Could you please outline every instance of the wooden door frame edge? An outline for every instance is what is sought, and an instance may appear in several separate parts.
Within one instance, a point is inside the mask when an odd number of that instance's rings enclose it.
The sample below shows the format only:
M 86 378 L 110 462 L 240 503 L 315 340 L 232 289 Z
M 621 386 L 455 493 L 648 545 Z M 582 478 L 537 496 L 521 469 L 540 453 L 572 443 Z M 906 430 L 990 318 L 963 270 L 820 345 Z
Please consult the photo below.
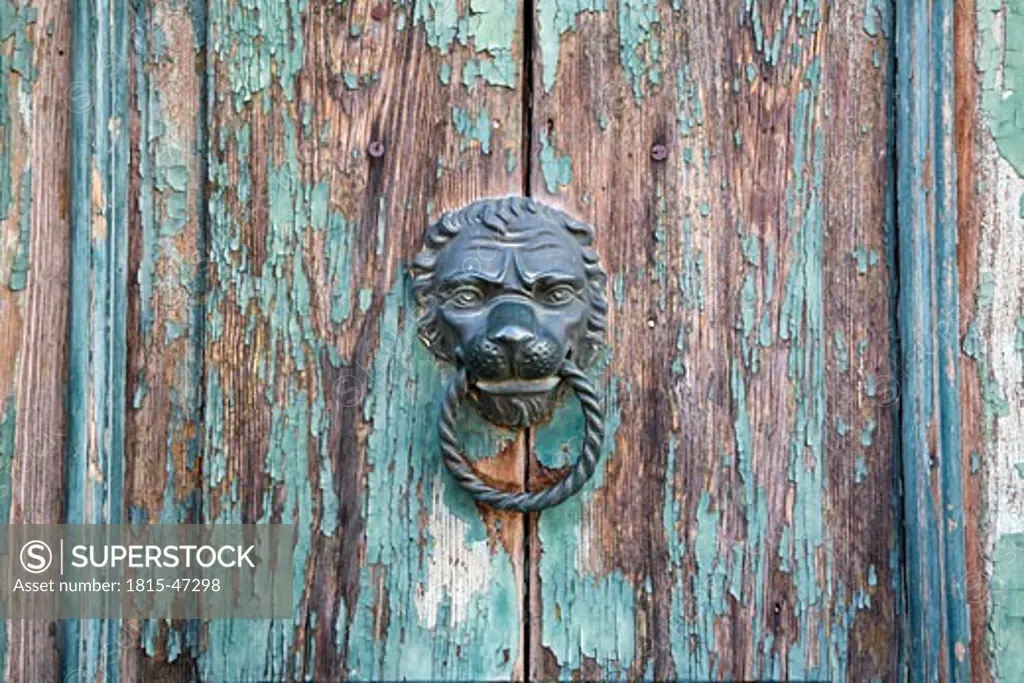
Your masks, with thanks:
M 904 673 L 910 681 L 968 681 L 970 633 L 968 605 L 961 588 L 966 574 L 962 449 L 961 444 L 959 310 L 957 258 L 957 220 L 953 0 L 898 0 L 895 4 L 895 212 L 898 277 L 897 323 L 900 393 L 897 448 L 903 521 Z
M 68 340 L 67 431 L 64 461 L 62 522 L 66 524 L 122 523 L 126 397 L 128 281 L 128 253 L 127 188 L 129 180 L 128 36 L 130 13 L 128 0 L 74 0 L 72 12 L 72 74 L 66 102 L 70 112 L 70 258 Z M 119 681 L 120 619 L 59 620 L 61 680 L 95 680 L 99 671 L 109 683 Z

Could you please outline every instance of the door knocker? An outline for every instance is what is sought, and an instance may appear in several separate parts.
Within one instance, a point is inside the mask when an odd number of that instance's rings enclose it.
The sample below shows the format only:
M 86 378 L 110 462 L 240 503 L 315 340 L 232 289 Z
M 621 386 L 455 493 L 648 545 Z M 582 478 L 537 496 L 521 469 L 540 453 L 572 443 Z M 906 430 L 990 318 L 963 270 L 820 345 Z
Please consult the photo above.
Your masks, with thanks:
M 455 363 L 456 371 L 441 402 L 438 429 L 443 460 L 457 482 L 478 500 L 500 509 L 535 511 L 558 505 L 579 490 L 594 472 L 601 450 L 604 428 L 603 410 L 593 386 L 582 371 L 603 342 L 607 308 L 604 293 L 606 278 L 593 245 L 594 229 L 558 210 L 526 197 L 481 200 L 445 215 L 427 228 L 423 248 L 412 265 L 415 295 L 422 311 L 418 324 L 419 339 L 440 359 Z M 482 481 L 462 454 L 455 426 L 455 411 L 460 400 L 468 395 L 485 418 L 498 425 L 525 429 L 550 415 L 565 384 L 572 388 L 582 406 L 586 423 L 582 451 L 568 475 L 547 489 L 534 492 L 510 492 L 497 489 Z

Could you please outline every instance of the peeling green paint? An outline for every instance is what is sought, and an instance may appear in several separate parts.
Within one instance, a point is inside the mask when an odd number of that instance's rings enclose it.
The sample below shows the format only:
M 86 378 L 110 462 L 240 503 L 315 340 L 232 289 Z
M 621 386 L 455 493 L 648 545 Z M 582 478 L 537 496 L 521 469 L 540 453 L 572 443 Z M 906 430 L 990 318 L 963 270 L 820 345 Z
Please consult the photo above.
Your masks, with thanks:
M 662 521 L 667 542 L 669 558 L 673 565 L 678 565 L 685 556 L 685 545 L 681 541 L 683 530 L 679 527 L 682 516 L 681 498 L 677 493 L 675 482 L 676 449 L 678 445 L 678 438 L 674 434 L 669 436 L 666 459 L 664 501 L 662 511 Z
M 1001 155 L 1016 171 L 1019 176 L 1024 177 L 1024 62 L 1020 59 L 1019 40 L 1024 33 L 1024 0 L 978 0 L 976 5 L 977 19 L 977 37 L 976 64 L 980 77 L 980 95 L 983 118 Z
M 367 312 L 372 304 L 373 296 L 373 290 L 370 288 L 360 288 L 358 296 L 359 298 L 359 310 L 363 313 Z
M 676 71 L 677 103 L 677 121 L 681 134 L 685 137 L 689 136 L 695 126 L 703 126 L 703 110 L 699 85 L 692 77 L 689 63 L 684 65 Z
M 352 308 L 351 294 L 352 290 L 351 254 L 354 226 L 338 214 L 332 213 L 329 218 L 325 247 L 328 261 L 328 281 L 330 288 L 330 316 L 332 323 L 339 324 L 345 321 L 350 315 Z
M 861 445 L 865 447 L 869 447 L 873 444 L 874 434 L 878 424 L 873 420 L 868 420 L 865 424 L 861 432 L 860 441 Z
M 33 35 L 39 10 L 30 4 L 15 5 L 9 0 L 0 0 L 0 46 L 10 42 L 10 52 L 0 53 L 0 221 L 7 221 L 16 194 L 18 205 L 17 245 L 10 251 L 12 262 L 0 264 L 0 277 L 7 273 L 7 285 L 11 291 L 22 291 L 27 284 L 30 267 L 29 259 L 30 249 L 32 205 L 31 180 L 32 176 L 31 155 L 27 154 L 19 179 L 15 177 L 13 151 L 15 147 L 15 136 L 29 135 L 32 117 L 32 100 L 30 96 L 36 78 Z M 20 82 L 20 92 L 9 92 L 9 86 Z M 10 74 L 17 74 L 21 78 L 11 78 Z M 11 118 L 20 114 L 21 121 Z
M 471 42 L 478 56 L 465 62 L 463 66 L 462 82 L 467 87 L 473 87 L 477 79 L 483 79 L 488 85 L 515 88 L 517 84 L 517 62 L 513 53 L 513 45 L 516 39 L 516 30 L 520 23 L 518 3 L 510 3 L 503 0 L 470 0 L 469 13 L 460 23 L 459 40 L 464 45 Z
M 29 93 L 37 75 L 34 62 L 34 41 L 29 27 L 35 24 L 38 18 L 38 8 L 26 3 L 17 6 L 10 0 L 0 0 L 0 43 L 13 39 L 13 47 L 9 58 L 5 55 L 0 62 L 1 71 L 5 81 L 9 72 L 20 74 L 22 81 L 22 92 Z M 4 206 L 0 200 L 0 210 Z M 7 102 L 6 96 L 2 101 Z
M 995 542 L 992 555 L 993 559 L 991 578 L 989 582 L 991 615 L 990 619 L 993 662 L 1000 681 L 1019 681 L 1024 677 L 1024 573 L 1019 569 L 1024 557 L 1024 533 L 1002 534 Z
M 842 329 L 836 329 L 833 333 L 833 342 L 839 367 L 840 374 L 844 374 L 848 372 L 850 368 L 849 348 Z
M 606 469 L 614 455 L 615 435 L 620 423 L 617 381 L 613 377 L 605 395 L 606 431 L 598 470 L 577 495 L 557 507 L 544 512 L 538 521 L 537 532 L 543 550 L 539 559 L 542 612 L 540 616 L 543 645 L 553 653 L 560 668 L 561 677 L 567 678 L 579 671 L 585 657 L 594 661 L 606 677 L 621 677 L 629 668 L 634 656 L 634 604 L 638 590 L 619 570 L 598 574 L 581 562 L 581 529 L 592 499 L 603 486 Z M 558 409 L 549 424 L 537 430 L 535 440 L 538 461 L 547 468 L 565 467 L 576 458 L 582 438 L 584 424 L 582 411 L 577 403 L 571 402 Z M 607 362 L 601 361 L 598 370 Z
M 558 193 L 562 187 L 568 186 L 572 178 L 572 162 L 569 156 L 556 152 L 554 135 L 549 142 L 547 131 L 542 130 L 538 133 L 541 144 L 540 160 L 541 168 L 545 183 L 548 192 L 554 194 Z
M 667 303 L 668 270 L 665 219 L 667 211 L 667 204 L 665 200 L 663 190 L 659 187 L 656 192 L 658 201 L 653 230 L 654 250 L 654 267 L 651 271 L 652 284 L 656 286 L 658 294 L 658 311 L 664 311 Z
M 249 0 L 243 4 L 224 0 L 213 0 L 209 7 L 210 42 L 208 47 L 227 68 L 228 85 L 236 111 L 241 111 L 242 105 L 259 93 L 266 95 L 273 79 L 279 85 L 286 100 L 290 102 L 295 100 L 295 81 L 305 62 L 304 30 L 302 17 L 307 4 L 305 0 Z
M 447 53 L 459 30 L 459 7 L 458 3 L 441 0 L 427 0 L 427 2 L 417 2 L 413 7 L 413 24 L 422 24 L 427 36 L 427 45 Z
M 465 151 L 469 146 L 471 141 L 478 141 L 482 154 L 490 154 L 492 123 L 491 119 L 486 109 L 481 109 L 475 119 L 470 114 L 467 110 L 455 107 L 452 112 L 452 118 L 455 129 L 460 137 L 460 151 Z
M 574 28 L 579 13 L 590 11 L 605 11 L 607 7 L 606 0 L 539 0 L 536 4 L 537 28 L 538 26 L 537 40 L 540 56 L 542 83 L 545 91 L 550 91 L 554 85 L 560 54 L 560 39 L 562 34 Z
M 26 287 L 30 266 L 29 261 L 32 211 L 31 168 L 27 167 L 22 171 L 19 193 L 19 216 L 17 246 L 14 252 L 14 257 L 10 267 L 10 274 L 8 285 L 12 291 L 20 291 Z
M 318 337 L 313 316 L 313 265 L 324 260 L 303 258 L 322 243 L 331 292 L 330 319 L 336 325 L 352 314 L 352 223 L 329 207 L 327 185 L 303 183 L 299 160 L 299 132 L 311 135 L 309 108 L 296 114 L 283 102 L 252 103 L 237 94 L 250 90 L 247 73 L 231 71 L 231 56 L 215 53 L 211 69 L 216 71 L 219 60 L 228 62 L 229 82 L 218 87 L 235 94 L 235 109 L 264 105 L 278 143 L 266 158 L 256 156 L 247 119 L 209 131 L 209 258 L 213 284 L 206 301 L 208 358 L 217 356 L 218 344 L 239 342 L 224 339 L 225 320 L 229 315 L 242 325 L 240 342 L 251 349 L 252 385 L 261 389 L 244 398 L 268 416 L 268 432 L 263 451 L 248 454 L 262 467 L 266 481 L 256 523 L 269 523 L 272 514 L 297 525 L 298 537 L 293 556 L 295 619 L 314 624 L 316 613 L 306 610 L 305 580 L 318 534 L 333 536 L 339 527 L 339 502 L 327 436 L 330 412 L 320 358 L 333 357 L 334 341 Z M 296 633 L 292 619 L 253 621 L 216 620 L 206 624 L 208 643 L 201 649 L 196 641 L 187 643 L 202 679 L 237 678 L 260 680 L 290 677 Z M 242 520 L 240 482 L 230 467 L 226 434 L 238 395 L 236 385 L 227 393 L 218 362 L 207 364 L 203 445 L 204 496 L 201 504 L 206 520 L 226 522 Z M 247 36 L 277 35 L 279 28 L 235 23 L 241 8 L 229 13 L 218 7 L 211 12 L 211 36 L 231 45 Z M 255 216 L 266 220 L 265 252 L 259 262 L 250 254 L 241 230 Z M 291 36 L 288 54 L 301 55 L 301 33 Z M 257 194 L 254 178 L 266 178 L 266 194 Z M 302 15 L 291 3 L 292 19 L 301 25 Z M 247 21 L 267 16 L 246 14 Z M 274 65 L 286 56 L 274 53 Z M 260 656 L 252 655 L 257 643 Z
M 625 0 L 617 6 L 620 63 L 632 87 L 634 96 L 638 102 L 643 98 L 646 83 L 657 84 L 660 80 L 660 73 L 658 63 L 660 56 L 659 42 L 653 29 L 660 21 L 656 0 Z
M 768 65 L 778 65 L 782 55 L 783 43 L 786 36 L 791 30 L 791 24 L 795 24 L 796 32 L 801 38 L 815 33 L 821 21 L 819 5 L 813 3 L 803 2 L 787 2 L 783 7 L 783 11 L 778 23 L 769 36 L 768 31 L 773 27 L 766 27 L 763 21 L 761 7 L 762 0 L 745 0 L 744 11 L 740 21 L 740 26 L 749 26 L 752 34 L 755 50 L 763 55 Z M 793 41 L 789 46 L 792 62 L 796 64 L 800 63 L 800 54 L 803 49 L 799 42 Z
M 740 294 L 740 321 L 738 327 L 741 333 L 741 346 L 743 353 L 745 367 L 753 372 L 757 372 L 758 364 L 758 357 L 755 345 L 751 344 L 751 336 L 754 331 L 758 300 L 755 279 L 755 275 L 751 270 L 745 274 Z
M 411 284 L 405 277 L 385 298 L 380 323 L 380 342 L 364 411 L 374 426 L 367 443 L 368 470 L 364 513 L 366 526 L 366 561 L 360 575 L 359 602 L 348 606 L 349 676 L 360 679 L 435 679 L 439 676 L 488 680 L 509 678 L 519 653 L 513 647 L 518 634 L 510 635 L 506 624 L 519 622 L 520 603 L 510 557 L 499 549 L 490 548 L 487 534 L 473 500 L 451 481 L 437 456 L 435 400 L 448 376 L 416 338 L 415 325 L 402 325 L 403 311 L 413 310 Z M 492 455 L 513 435 L 493 428 L 473 411 L 465 410 L 459 415 L 461 440 L 469 456 Z M 448 555 L 438 557 L 441 528 L 447 534 L 464 534 L 459 540 L 474 563 L 470 574 L 452 571 Z M 392 616 L 378 635 L 377 615 L 381 605 Z M 456 656 L 455 647 L 474 656 Z
M 984 341 L 978 320 L 974 319 L 969 323 L 963 340 L 962 349 L 965 354 L 976 362 L 978 377 L 980 382 L 984 416 L 983 429 L 988 440 L 992 435 L 996 418 L 1006 416 L 1009 412 L 1010 408 L 1003 391 L 990 365 Z M 979 295 L 976 299 L 978 309 L 985 308 Z
M 862 28 L 867 35 L 874 37 L 881 35 L 888 37 L 892 19 L 891 6 L 889 0 L 865 0 L 864 4 Z
M 876 266 L 879 262 L 879 253 L 873 249 L 868 249 L 862 246 L 857 246 L 852 254 L 855 260 L 858 274 L 863 275 L 867 274 L 869 267 Z
M 680 269 L 678 285 L 684 309 L 691 310 L 698 309 L 703 310 L 704 305 L 703 294 L 703 254 L 699 251 L 695 253 L 692 221 L 688 218 L 684 218 L 682 222 L 683 243 L 682 250 L 682 261 Z
M 718 547 L 720 512 L 710 510 L 710 497 L 703 491 L 698 505 L 696 522 L 697 530 L 693 550 L 697 571 L 692 580 L 692 589 L 697 605 L 692 623 L 679 624 L 684 633 L 673 633 L 672 652 L 678 668 L 686 678 L 694 677 L 708 679 L 719 678 L 720 672 L 711 663 L 712 656 L 717 648 L 715 640 L 715 623 L 717 618 L 727 613 L 728 607 L 726 600 L 728 577 L 725 560 L 718 557 Z M 695 639 L 697 647 L 691 651 L 691 644 Z M 680 609 L 679 615 L 687 614 Z
M 513 51 L 519 19 L 518 15 L 519 7 L 516 3 L 506 3 L 501 0 L 470 0 L 467 13 L 460 18 L 458 4 L 449 0 L 431 0 L 413 5 L 412 22 L 423 26 L 428 46 L 447 56 L 456 42 L 463 47 L 472 47 L 472 56 L 462 62 L 462 83 L 471 89 L 480 78 L 489 85 L 513 88 L 517 85 L 517 63 Z M 451 82 L 451 64 L 445 60 L 440 68 L 439 77 L 445 86 Z M 399 15 L 399 22 L 404 24 L 404 13 Z

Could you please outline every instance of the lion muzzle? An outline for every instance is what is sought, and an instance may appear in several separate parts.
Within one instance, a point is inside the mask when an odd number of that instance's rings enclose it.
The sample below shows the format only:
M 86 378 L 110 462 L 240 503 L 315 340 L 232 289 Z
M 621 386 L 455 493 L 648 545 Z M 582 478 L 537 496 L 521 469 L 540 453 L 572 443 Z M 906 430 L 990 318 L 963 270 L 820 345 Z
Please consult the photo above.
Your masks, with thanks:
M 499 303 L 488 313 L 484 329 L 474 335 L 464 356 L 467 369 L 481 390 L 491 393 L 537 393 L 549 391 L 557 385 L 557 372 L 566 354 L 550 332 L 540 327 L 530 303 L 513 301 Z

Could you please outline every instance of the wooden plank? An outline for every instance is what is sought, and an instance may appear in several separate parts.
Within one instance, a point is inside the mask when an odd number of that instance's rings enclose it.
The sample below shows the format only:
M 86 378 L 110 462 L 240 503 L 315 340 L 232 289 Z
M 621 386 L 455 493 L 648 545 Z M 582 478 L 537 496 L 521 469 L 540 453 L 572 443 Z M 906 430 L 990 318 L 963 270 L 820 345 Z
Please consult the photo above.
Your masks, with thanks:
M 64 523 L 118 523 L 122 522 L 125 419 L 125 394 L 128 239 L 127 208 L 129 147 L 128 84 L 125 75 L 127 48 L 128 4 L 126 0 L 97 0 L 75 3 L 72 18 L 72 87 L 70 137 L 70 203 L 71 213 L 66 453 L 64 463 Z M 115 678 L 119 659 L 120 620 L 65 620 L 60 623 L 61 680 Z
M 0 523 L 58 523 L 60 519 L 65 414 L 62 395 L 65 380 L 68 259 L 66 247 L 69 227 L 66 206 L 68 103 L 66 99 L 70 75 L 70 5 L 59 1 L 33 0 L 0 4 L 0 246 Z M 22 621 L 0 623 L 0 676 L 5 680 L 43 681 L 59 679 L 54 621 Z
M 127 326 L 127 385 L 124 506 L 131 522 L 167 523 L 198 522 L 202 471 L 201 462 L 204 310 L 202 305 L 205 201 L 205 76 L 203 50 L 206 36 L 205 7 L 196 3 L 150 2 L 137 2 L 129 18 L 128 54 L 122 65 L 122 76 L 130 83 L 131 159 L 128 215 L 129 227 L 129 302 Z M 173 672 L 187 680 L 194 667 L 189 646 L 198 640 L 198 622 L 124 621 L 119 642 L 122 680 L 156 680 Z
M 922 680 L 969 680 L 967 605 L 957 584 L 965 574 L 962 463 L 961 444 L 959 345 L 955 331 L 959 329 L 954 125 L 952 1 L 917 3 L 896 2 L 896 133 L 899 168 L 897 187 L 897 218 L 900 261 L 899 332 L 903 383 L 900 438 L 902 470 L 906 586 L 909 629 L 908 664 L 911 678 Z
M 894 407 L 901 378 L 891 364 L 893 268 L 889 106 L 891 87 L 890 7 L 884 3 L 678 3 L 628 2 L 574 6 L 541 0 L 537 4 L 531 191 L 594 224 L 611 279 L 610 352 L 601 373 L 609 424 L 605 464 L 581 496 L 539 516 L 531 538 L 531 674 L 544 680 L 558 676 L 703 679 L 898 680 L 899 543 L 893 486 Z M 578 414 L 568 407 L 533 437 L 532 481 L 555 475 L 581 438 Z M 653 159 L 652 146 L 665 145 L 666 159 Z
M 963 356 L 963 458 L 969 475 L 966 490 L 967 573 L 958 587 L 969 603 L 971 624 L 970 671 L 972 681 L 1014 681 L 1024 679 L 1024 637 L 1022 633 L 1020 553 L 1024 551 L 1024 462 L 1020 448 L 1024 426 L 1024 249 L 1020 238 L 1024 211 L 1024 152 L 1021 147 L 1024 100 L 1024 68 L 1014 56 L 1013 42 L 1024 26 L 1024 4 L 1017 2 L 976 2 L 965 0 L 958 3 L 955 23 L 957 42 L 959 265 L 961 302 L 960 337 Z
M 202 515 L 209 521 L 296 523 L 300 537 L 294 555 L 296 603 L 294 621 L 207 623 L 192 656 L 200 680 L 509 678 L 521 674 L 522 519 L 478 510 L 443 471 L 436 442 L 436 402 L 451 368 L 438 365 L 415 337 L 415 312 L 405 266 L 416 252 L 427 220 L 481 196 L 521 193 L 519 158 L 521 119 L 519 5 L 493 2 L 385 4 L 374 19 L 375 2 L 240 2 L 215 0 L 209 4 L 208 81 L 209 200 L 208 279 L 206 296 Z M 463 437 L 484 470 L 512 486 L 523 483 L 522 442 L 467 418 Z

